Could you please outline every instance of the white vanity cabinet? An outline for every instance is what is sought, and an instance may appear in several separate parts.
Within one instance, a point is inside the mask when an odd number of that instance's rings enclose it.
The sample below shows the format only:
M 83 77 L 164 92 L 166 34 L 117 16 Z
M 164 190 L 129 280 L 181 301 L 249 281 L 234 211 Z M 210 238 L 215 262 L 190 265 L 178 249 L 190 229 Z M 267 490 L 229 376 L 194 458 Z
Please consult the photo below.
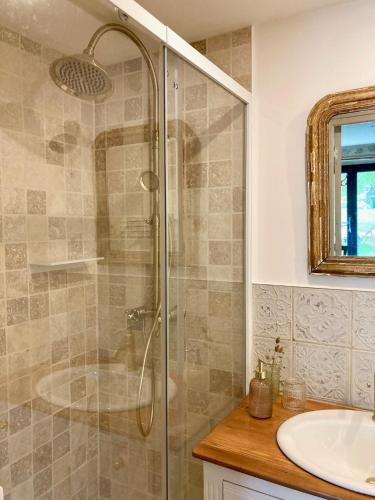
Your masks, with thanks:
M 204 461 L 204 500 L 306 500 L 321 499 L 321 497 L 314 496 L 269 482 L 219 466 Z

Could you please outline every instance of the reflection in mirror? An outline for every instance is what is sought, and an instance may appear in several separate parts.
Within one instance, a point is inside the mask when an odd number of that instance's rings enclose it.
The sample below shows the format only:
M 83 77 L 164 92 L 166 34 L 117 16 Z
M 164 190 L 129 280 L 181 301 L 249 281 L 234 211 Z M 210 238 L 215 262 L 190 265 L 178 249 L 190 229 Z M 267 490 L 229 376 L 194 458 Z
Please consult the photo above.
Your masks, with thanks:
M 329 138 L 330 146 L 329 150 L 330 194 L 330 254 L 337 256 L 375 256 L 375 112 L 372 110 L 338 115 L 331 120 L 329 126 Z

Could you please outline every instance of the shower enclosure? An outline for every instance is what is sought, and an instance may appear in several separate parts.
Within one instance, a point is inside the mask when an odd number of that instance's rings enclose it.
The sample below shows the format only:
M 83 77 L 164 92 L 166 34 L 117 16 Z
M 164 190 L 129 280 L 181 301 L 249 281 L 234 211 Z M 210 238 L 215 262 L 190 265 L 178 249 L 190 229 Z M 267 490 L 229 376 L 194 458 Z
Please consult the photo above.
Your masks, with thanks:
M 0 144 L 2 241 L 0 245 L 0 482 L 7 500 L 95 500 L 200 500 L 203 496 L 201 463 L 192 457 L 191 450 L 245 394 L 246 368 L 246 320 L 245 253 L 247 130 L 249 93 L 131 0 L 16 0 L 6 0 L 0 15 Z

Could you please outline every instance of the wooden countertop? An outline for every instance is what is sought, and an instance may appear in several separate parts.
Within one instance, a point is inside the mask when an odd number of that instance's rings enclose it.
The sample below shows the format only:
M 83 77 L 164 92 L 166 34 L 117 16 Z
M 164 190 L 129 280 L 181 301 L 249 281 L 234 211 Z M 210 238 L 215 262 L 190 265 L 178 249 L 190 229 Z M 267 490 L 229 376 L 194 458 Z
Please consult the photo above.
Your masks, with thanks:
M 280 402 L 274 403 L 272 419 L 262 420 L 254 419 L 249 416 L 247 410 L 247 398 L 242 403 L 229 414 L 193 451 L 194 457 L 287 487 L 331 500 L 361 500 L 373 498 L 367 495 L 356 493 L 329 483 L 316 477 L 305 471 L 293 463 L 282 453 L 277 444 L 276 433 L 280 425 L 295 414 L 283 408 Z M 336 405 L 317 402 L 307 401 L 306 406 L 306 411 L 343 408 Z

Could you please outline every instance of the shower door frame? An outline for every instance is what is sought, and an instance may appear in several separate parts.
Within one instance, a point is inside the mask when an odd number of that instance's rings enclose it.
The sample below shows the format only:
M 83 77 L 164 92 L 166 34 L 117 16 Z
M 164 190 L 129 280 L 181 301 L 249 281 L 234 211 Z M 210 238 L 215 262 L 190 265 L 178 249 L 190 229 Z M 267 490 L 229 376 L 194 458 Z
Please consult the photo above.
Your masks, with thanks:
M 170 28 L 162 23 L 145 9 L 133 0 L 109 0 L 130 25 L 149 33 L 159 40 L 162 47 L 162 63 L 159 100 L 160 106 L 160 167 L 161 185 L 164 191 L 160 197 L 160 211 L 162 215 L 160 222 L 161 254 L 160 264 L 161 296 L 162 305 L 161 314 L 164 338 L 161 355 L 165 361 L 162 365 L 162 378 L 168 382 L 168 271 L 168 241 L 166 216 L 168 208 L 166 195 L 168 186 L 167 171 L 168 160 L 167 153 L 166 114 L 167 92 L 167 72 L 168 66 L 167 51 L 173 52 L 236 97 L 245 105 L 244 122 L 244 185 L 245 189 L 244 232 L 244 303 L 245 347 L 245 384 L 248 384 L 251 372 L 252 335 L 251 320 L 252 289 L 251 284 L 251 163 L 251 114 L 252 94 L 203 55 Z M 164 473 L 162 483 L 163 497 L 170 500 L 168 492 L 168 438 L 167 434 L 168 418 L 168 412 L 167 387 L 162 396 L 163 420 L 166 424 L 162 430 L 162 439 L 165 444 L 162 454 L 163 468 Z

